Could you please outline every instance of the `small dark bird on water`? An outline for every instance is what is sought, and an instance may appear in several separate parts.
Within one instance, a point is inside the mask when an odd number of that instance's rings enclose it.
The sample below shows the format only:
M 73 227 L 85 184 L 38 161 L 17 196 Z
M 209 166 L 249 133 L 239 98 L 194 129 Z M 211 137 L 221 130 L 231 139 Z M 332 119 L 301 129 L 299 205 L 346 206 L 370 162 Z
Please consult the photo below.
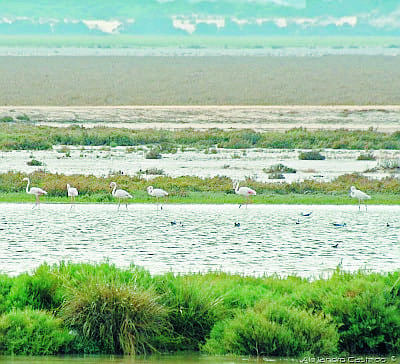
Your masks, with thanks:
M 346 225 L 346 223 L 333 223 L 334 226 L 339 227 L 345 227 Z
M 387 222 L 386 226 L 389 227 L 390 227 L 390 224 Z
M 298 220 L 297 219 L 296 224 L 300 224 L 300 221 Z
M 239 222 L 235 222 L 234 225 L 236 227 L 240 227 L 240 223 Z
M 306 212 L 302 212 L 301 215 L 305 217 L 307 217 L 311 216 L 312 212 L 313 211 L 310 211 Z
M 335 248 L 338 248 L 338 243 L 336 243 L 336 244 L 331 247 Z

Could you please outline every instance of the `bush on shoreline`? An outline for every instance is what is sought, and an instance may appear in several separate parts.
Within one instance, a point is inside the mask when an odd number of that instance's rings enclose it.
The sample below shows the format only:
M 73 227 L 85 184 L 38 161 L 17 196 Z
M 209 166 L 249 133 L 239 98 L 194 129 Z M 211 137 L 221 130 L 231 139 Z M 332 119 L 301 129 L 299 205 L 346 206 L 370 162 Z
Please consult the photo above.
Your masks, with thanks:
M 46 355 L 66 353 L 87 354 L 100 353 L 137 355 L 155 352 L 203 351 L 208 353 L 267 356 L 334 355 L 392 355 L 400 353 L 400 272 L 382 274 L 363 272 L 347 273 L 337 269 L 330 278 L 310 281 L 296 277 L 249 277 L 219 272 L 199 274 L 175 275 L 171 273 L 153 276 L 139 267 L 120 269 L 109 263 L 95 264 L 62 263 L 54 266 L 43 264 L 32 273 L 13 277 L 1 276 L 0 284 L 2 314 L 0 318 L 0 354 Z M 37 291 L 27 287 L 41 279 L 42 286 L 53 288 L 44 290 L 51 295 L 49 309 L 39 309 Z M 25 300 L 15 301 L 15 292 L 26 292 Z

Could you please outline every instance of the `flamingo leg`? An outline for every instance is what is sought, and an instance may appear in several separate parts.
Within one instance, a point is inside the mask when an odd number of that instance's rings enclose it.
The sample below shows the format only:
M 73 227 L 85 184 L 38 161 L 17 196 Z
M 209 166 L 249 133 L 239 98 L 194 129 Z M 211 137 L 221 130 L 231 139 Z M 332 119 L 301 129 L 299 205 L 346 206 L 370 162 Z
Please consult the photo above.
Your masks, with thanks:
M 39 197 L 40 196 L 36 195 L 36 200 L 35 204 L 32 209 L 33 209 L 37 206 L 38 206 L 40 202 L 39 201 Z

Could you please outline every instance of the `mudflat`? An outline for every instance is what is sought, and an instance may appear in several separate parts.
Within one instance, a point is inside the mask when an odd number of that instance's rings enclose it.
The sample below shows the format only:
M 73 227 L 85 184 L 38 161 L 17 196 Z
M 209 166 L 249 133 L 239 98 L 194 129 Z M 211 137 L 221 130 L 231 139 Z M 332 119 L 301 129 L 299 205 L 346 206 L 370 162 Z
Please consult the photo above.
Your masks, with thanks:
M 320 57 L 266 56 L 111 56 L 53 56 L 49 57 L 35 56 L 0 56 L 0 106 L 94 106 L 141 105 L 400 105 L 400 56 L 332 55 Z

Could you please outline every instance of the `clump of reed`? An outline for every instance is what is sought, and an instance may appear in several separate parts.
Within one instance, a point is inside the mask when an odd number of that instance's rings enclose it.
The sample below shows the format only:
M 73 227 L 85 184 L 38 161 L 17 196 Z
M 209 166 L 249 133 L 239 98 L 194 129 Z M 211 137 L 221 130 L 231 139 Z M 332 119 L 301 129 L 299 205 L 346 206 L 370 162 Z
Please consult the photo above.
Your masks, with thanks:
M 82 284 L 78 287 L 72 287 L 68 292 L 67 297 L 63 303 L 58 315 L 64 320 L 65 324 L 76 332 L 78 342 L 86 347 L 95 347 L 97 352 L 112 354 L 140 355 L 155 352 L 153 341 L 159 336 L 166 333 L 167 324 L 166 319 L 168 310 L 157 302 L 159 298 L 149 290 L 144 290 L 125 284 L 90 281 Z

